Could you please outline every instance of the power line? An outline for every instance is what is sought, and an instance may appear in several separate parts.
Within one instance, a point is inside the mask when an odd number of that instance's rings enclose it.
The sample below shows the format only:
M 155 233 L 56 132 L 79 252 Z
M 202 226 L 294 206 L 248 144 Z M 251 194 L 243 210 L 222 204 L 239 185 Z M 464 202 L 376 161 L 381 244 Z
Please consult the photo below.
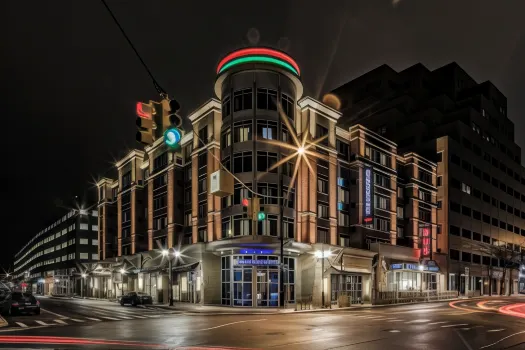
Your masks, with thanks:
M 105 0 L 101 0 L 101 1 L 111 16 L 113 20 L 118 27 L 130 46 L 145 69 L 152 80 L 154 86 L 157 91 L 163 98 L 168 96 L 164 89 L 160 85 L 155 78 L 147 65 L 140 55 L 139 53 L 129 38 L 113 13 L 107 4 Z

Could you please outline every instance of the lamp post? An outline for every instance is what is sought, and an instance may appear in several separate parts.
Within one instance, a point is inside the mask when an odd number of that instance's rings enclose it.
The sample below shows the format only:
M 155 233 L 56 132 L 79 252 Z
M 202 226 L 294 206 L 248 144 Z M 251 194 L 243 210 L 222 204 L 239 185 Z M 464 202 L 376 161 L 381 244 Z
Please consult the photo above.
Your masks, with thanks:
M 171 248 L 170 249 L 164 250 L 162 251 L 162 255 L 168 258 L 168 265 L 169 263 L 168 270 L 169 270 L 168 275 L 169 288 L 168 291 L 169 306 L 173 306 L 173 288 L 172 267 L 172 262 L 173 258 L 177 258 L 180 256 L 180 252 L 176 251 Z
M 320 251 L 316 251 L 315 253 L 316 257 L 321 259 L 321 284 L 322 290 L 321 294 L 322 308 L 326 307 L 325 306 L 325 297 L 324 278 L 324 259 L 331 254 L 329 253 L 331 252 L 326 253 L 324 250 L 324 242 L 322 245 L 322 250 Z

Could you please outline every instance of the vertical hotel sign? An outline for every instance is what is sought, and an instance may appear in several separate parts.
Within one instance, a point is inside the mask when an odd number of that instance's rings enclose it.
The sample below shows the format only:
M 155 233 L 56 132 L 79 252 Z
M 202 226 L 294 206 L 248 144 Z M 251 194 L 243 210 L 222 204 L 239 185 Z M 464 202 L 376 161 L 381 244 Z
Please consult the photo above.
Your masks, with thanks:
M 372 167 L 365 167 L 364 172 L 363 191 L 364 195 L 363 216 L 363 220 L 364 224 L 370 224 L 373 219 L 373 190 Z
M 420 258 L 422 259 L 427 258 L 431 258 L 431 253 L 432 249 L 431 244 L 432 242 L 431 231 L 429 226 L 421 226 L 420 229 L 421 249 Z

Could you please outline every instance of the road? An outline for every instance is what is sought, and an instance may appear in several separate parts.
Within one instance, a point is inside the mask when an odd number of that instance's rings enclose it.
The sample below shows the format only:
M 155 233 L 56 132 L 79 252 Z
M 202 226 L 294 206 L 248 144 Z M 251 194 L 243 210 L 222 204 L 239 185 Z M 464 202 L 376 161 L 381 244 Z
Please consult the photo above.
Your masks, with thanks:
M 0 329 L 0 347 L 14 348 L 18 347 L 29 348 L 25 343 L 38 343 L 33 348 L 52 347 L 57 343 L 66 343 L 68 348 L 81 348 L 85 346 L 99 348 L 159 348 L 174 349 L 190 347 L 210 347 L 215 346 L 257 349 L 381 349 L 444 349 L 448 350 L 501 349 L 525 349 L 525 298 L 492 297 L 484 299 L 476 299 L 438 303 L 381 307 L 305 313 L 243 315 L 202 315 L 153 307 L 139 308 L 125 307 L 105 301 L 41 299 L 42 313 L 37 316 L 19 316 L 7 318 L 9 325 Z M 513 313 L 509 314 L 502 313 L 508 308 Z M 67 340 L 61 337 L 75 337 Z

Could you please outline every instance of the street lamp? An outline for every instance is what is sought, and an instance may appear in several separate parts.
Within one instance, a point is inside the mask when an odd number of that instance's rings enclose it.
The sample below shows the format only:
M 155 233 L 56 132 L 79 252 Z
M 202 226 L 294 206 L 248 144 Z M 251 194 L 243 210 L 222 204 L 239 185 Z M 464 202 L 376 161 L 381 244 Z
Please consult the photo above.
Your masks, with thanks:
M 180 257 L 181 253 L 178 251 L 173 250 L 170 248 L 171 249 L 166 249 L 162 250 L 162 254 L 163 256 L 168 258 L 169 267 L 168 268 L 168 274 L 169 288 L 168 292 L 169 306 L 173 306 L 173 295 L 172 297 L 173 288 L 172 267 L 172 263 L 173 257 L 178 258 Z

